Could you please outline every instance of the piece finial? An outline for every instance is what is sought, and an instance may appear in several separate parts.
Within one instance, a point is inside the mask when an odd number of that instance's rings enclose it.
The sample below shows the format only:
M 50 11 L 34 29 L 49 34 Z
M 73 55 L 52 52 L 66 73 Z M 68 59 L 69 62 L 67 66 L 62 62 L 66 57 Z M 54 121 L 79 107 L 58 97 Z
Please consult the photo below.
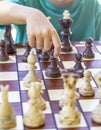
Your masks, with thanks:
M 70 18 L 70 14 L 68 10 L 65 10 L 63 13 L 63 19 L 69 19 Z

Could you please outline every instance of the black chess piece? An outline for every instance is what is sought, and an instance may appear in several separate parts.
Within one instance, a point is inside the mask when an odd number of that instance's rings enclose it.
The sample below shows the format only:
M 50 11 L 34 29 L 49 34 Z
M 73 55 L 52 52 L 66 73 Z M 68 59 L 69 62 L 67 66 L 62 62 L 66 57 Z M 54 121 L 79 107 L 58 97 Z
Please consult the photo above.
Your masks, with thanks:
M 79 75 L 79 71 L 78 73 L 74 73 L 74 69 L 72 68 L 70 69 L 64 69 L 61 71 L 62 75 L 64 78 L 69 78 L 67 77 L 72 76 L 74 78 L 79 78 L 80 76 Z
M 38 56 L 38 57 L 40 61 L 49 61 L 50 57 L 48 50 L 47 52 L 42 51 Z
M 8 61 L 9 59 L 9 57 L 6 51 L 6 48 L 4 40 L 1 40 L 0 43 L 0 61 Z
M 26 49 L 24 54 L 23 55 L 22 60 L 23 62 L 27 62 L 27 58 L 31 49 L 31 47 L 30 47 L 28 42 L 26 42 L 25 46 L 25 50 Z
M 6 25 L 6 30 L 4 34 L 4 39 L 6 46 L 6 50 L 8 54 L 12 54 L 16 52 L 15 45 L 14 47 L 14 43 L 11 33 L 11 25 Z
M 36 51 L 39 55 L 42 51 L 42 50 L 38 48 L 36 48 Z
M 84 67 L 83 69 L 82 62 L 82 54 L 81 53 L 77 53 L 76 55 L 75 53 L 75 64 L 73 68 L 74 69 L 74 73 L 80 73 L 78 74 L 82 76 L 80 77 L 83 77 Z
M 62 44 L 61 51 L 64 52 L 71 52 L 72 51 L 72 47 L 70 39 L 70 35 L 72 34 L 70 28 L 73 22 L 74 21 L 70 18 L 68 18 L 66 19 L 63 18 L 59 20 L 60 23 L 62 27 L 61 36 L 62 34 Z
M 92 47 L 93 40 L 90 36 L 87 40 L 86 38 L 86 45 L 85 43 L 86 47 L 86 48 L 83 53 L 83 57 L 86 58 L 94 58 L 95 55 L 94 54 L 91 47 Z
M 50 64 L 47 68 L 45 72 L 45 74 L 47 77 L 56 78 L 60 77 L 61 75 L 61 73 L 57 63 L 58 61 L 58 59 L 56 57 L 55 59 L 53 55 L 54 51 L 54 48 L 52 46 L 52 49 L 50 51 Z

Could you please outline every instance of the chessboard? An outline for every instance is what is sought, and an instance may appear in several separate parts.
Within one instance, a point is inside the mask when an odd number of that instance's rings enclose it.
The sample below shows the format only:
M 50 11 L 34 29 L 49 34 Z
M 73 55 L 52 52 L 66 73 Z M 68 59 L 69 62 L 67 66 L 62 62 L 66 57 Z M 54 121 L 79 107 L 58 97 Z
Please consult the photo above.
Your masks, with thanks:
M 92 112 L 95 108 L 99 101 L 98 97 L 96 97 L 96 95 L 88 97 L 84 97 L 80 95 L 80 96 L 77 100 L 77 105 L 79 110 L 81 114 L 80 123 L 76 125 L 64 125 L 59 122 L 58 115 L 60 110 L 59 105 L 59 101 L 62 95 L 64 90 L 63 81 L 62 77 L 54 78 L 50 78 L 45 75 L 45 71 L 48 66 L 50 63 L 50 61 L 43 62 L 38 59 L 38 54 L 37 52 L 34 48 L 33 50 L 36 57 L 36 64 L 35 64 L 37 67 L 36 71 L 37 75 L 41 78 L 43 86 L 42 88 L 43 92 L 42 96 L 46 102 L 46 110 L 44 111 L 45 117 L 45 125 L 39 128 L 35 128 L 35 129 L 50 130 L 99 130 L 101 129 L 101 125 L 95 123 L 91 120 L 91 116 Z M 9 60 L 7 61 L 0 61 L 0 85 L 9 85 L 9 90 L 8 95 L 9 101 L 12 105 L 14 109 L 17 124 L 15 129 L 13 130 L 33 130 L 23 125 L 23 115 L 27 112 L 29 104 L 28 101 L 29 100 L 28 93 L 28 88 L 25 88 L 22 83 L 23 79 L 28 72 L 28 65 L 27 63 L 22 61 L 22 58 L 25 51 L 25 47 L 24 44 L 22 45 L 16 45 L 16 50 L 14 54 L 9 54 Z M 98 88 L 97 84 L 94 79 L 94 75 L 99 72 L 101 71 L 101 42 L 94 42 L 93 46 L 92 48 L 95 55 L 95 57 L 89 59 L 83 58 L 82 63 L 83 67 L 86 69 L 90 70 L 92 73 L 92 78 L 91 83 L 94 88 L 95 92 L 95 94 Z M 63 53 L 61 52 L 59 59 L 60 65 L 60 69 L 65 68 L 67 69 L 73 67 L 75 64 L 75 53 L 81 52 L 80 53 L 84 52 L 85 46 L 85 41 L 80 41 L 82 42 L 73 42 L 73 49 L 71 52 L 67 53 Z M 81 81 L 77 83 L 76 87 L 76 91 L 79 93 L 78 89 L 81 84 L 82 80 L 82 78 L 81 77 Z M 0 92 L 0 103 L 1 101 L 1 90 Z

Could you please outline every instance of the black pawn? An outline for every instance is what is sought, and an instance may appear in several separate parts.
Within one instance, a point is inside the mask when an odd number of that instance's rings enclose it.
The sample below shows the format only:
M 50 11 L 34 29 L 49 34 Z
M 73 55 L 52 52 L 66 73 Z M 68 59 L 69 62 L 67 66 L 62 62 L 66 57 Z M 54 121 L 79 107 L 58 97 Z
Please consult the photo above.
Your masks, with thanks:
M 6 51 L 5 43 L 4 40 L 1 40 L 0 43 L 0 61 L 8 61 L 9 59 L 9 57 Z
M 6 46 L 6 50 L 8 54 L 12 54 L 16 52 L 15 45 L 14 47 L 14 43 L 11 33 L 11 25 L 6 25 L 6 30 L 4 34 L 4 39 Z
M 94 58 L 94 54 L 91 47 L 92 47 L 93 40 L 90 36 L 90 38 L 86 39 L 86 45 L 85 43 L 86 47 L 86 48 L 84 52 L 83 53 L 83 57 L 86 58 Z
M 32 47 L 30 47 L 28 42 L 27 41 L 25 45 L 25 49 L 26 49 L 24 54 L 23 55 L 22 60 L 23 62 L 27 62 L 27 58 L 30 52 L 31 48 Z
M 48 76 L 46 77 L 57 78 L 61 76 L 61 73 L 57 63 L 58 62 L 57 58 L 54 58 L 53 54 L 54 50 L 53 47 L 50 51 L 50 64 L 47 68 L 45 72 L 45 75 Z
M 83 77 L 84 67 L 83 69 L 82 62 L 82 54 L 81 53 L 77 53 L 76 55 L 75 53 L 75 62 L 74 69 L 74 73 L 79 73 L 80 74 L 81 72 L 81 77 Z
M 42 50 L 38 48 L 36 48 L 36 51 L 39 55 L 42 51 Z
M 42 51 L 41 54 L 38 55 L 39 60 L 42 61 L 49 61 L 50 58 L 49 53 L 50 52 L 46 52 Z
M 61 51 L 64 52 L 71 52 L 72 50 L 72 48 L 70 38 L 71 33 L 72 34 L 70 30 L 71 25 L 73 22 L 74 21 L 70 18 L 66 19 L 64 19 L 63 18 L 59 20 L 60 23 L 62 27 L 61 36 L 62 34 L 62 44 Z

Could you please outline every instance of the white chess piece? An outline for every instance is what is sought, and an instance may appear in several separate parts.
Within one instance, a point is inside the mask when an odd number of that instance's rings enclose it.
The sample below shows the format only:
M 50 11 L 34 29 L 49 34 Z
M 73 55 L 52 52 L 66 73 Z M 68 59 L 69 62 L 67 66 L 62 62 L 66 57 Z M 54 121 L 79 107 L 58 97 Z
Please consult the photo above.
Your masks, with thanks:
M 69 19 L 70 18 L 70 14 L 68 10 L 65 10 L 63 13 L 63 19 Z
M 94 93 L 94 89 L 91 84 L 91 78 L 92 74 L 90 70 L 85 70 L 84 75 L 84 77 L 80 87 L 79 88 L 79 93 L 83 96 L 92 96 L 96 93 Z
M 36 87 L 37 95 L 37 102 L 40 110 L 45 110 L 46 108 L 46 103 L 41 94 L 43 93 L 42 88 L 42 83 L 38 82 L 33 82 L 32 81 L 31 86 Z
M 30 87 L 30 83 L 33 82 L 41 82 L 41 80 L 38 75 L 37 75 L 35 71 L 37 68 L 35 65 L 36 61 L 36 58 L 34 54 L 33 50 L 31 50 L 29 55 L 27 59 L 28 65 L 28 73 L 23 79 L 23 83 L 24 87 L 30 88 L 28 87 Z
M 7 84 L 4 88 L 4 86 L 1 86 L 2 97 L 2 101 L 0 105 L 0 129 L 8 129 L 16 127 L 16 121 L 14 113 L 14 110 L 10 103 L 8 101 L 8 93 L 9 87 Z
M 80 115 L 81 115 L 77 108 L 76 104 L 76 100 L 79 96 L 80 95 L 76 92 L 75 87 L 75 86 L 77 79 L 73 77 L 72 76 L 71 74 L 63 79 L 65 79 L 65 88 L 67 92 L 67 94 L 65 98 L 64 100 L 63 98 L 63 103 L 65 104 L 61 104 L 62 106 L 62 108 L 59 113 L 59 119 L 60 123 L 62 123 L 64 125 L 75 125 L 79 123 L 80 123 Z
M 29 89 L 28 94 L 30 99 L 29 100 L 29 109 L 27 113 L 23 116 L 23 119 L 24 125 L 32 128 L 36 128 L 41 126 L 45 124 L 45 117 L 43 113 L 40 109 L 37 102 L 38 97 L 37 88 L 35 85 L 34 88 L 32 84 L 31 87 Z
M 101 73 L 99 73 L 95 75 L 95 79 L 98 85 L 98 89 L 96 93 L 96 95 L 99 99 L 99 102 L 95 109 L 93 110 L 92 115 L 91 117 L 94 122 L 100 124 L 101 124 Z
M 75 87 L 74 86 L 76 85 L 77 79 L 76 79 L 72 77 L 72 72 L 71 74 L 69 73 L 68 77 L 63 77 L 64 87 L 64 92 L 60 99 L 59 104 L 60 109 L 61 108 L 67 103 L 67 99 L 71 97 L 69 96 L 73 96 L 74 99 L 78 99 L 79 98 L 79 94 L 75 91 Z M 70 87 L 71 85 L 72 83 L 72 87 Z

